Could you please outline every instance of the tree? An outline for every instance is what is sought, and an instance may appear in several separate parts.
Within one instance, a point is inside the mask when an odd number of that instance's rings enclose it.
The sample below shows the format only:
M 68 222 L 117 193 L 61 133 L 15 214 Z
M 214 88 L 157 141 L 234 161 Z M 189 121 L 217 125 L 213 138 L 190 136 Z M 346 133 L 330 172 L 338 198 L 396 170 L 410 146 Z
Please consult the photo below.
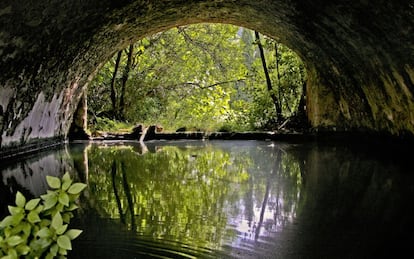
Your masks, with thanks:
M 117 113 L 117 109 L 116 94 L 115 87 L 116 77 L 118 70 L 122 54 L 122 51 L 118 51 L 113 74 L 111 82 L 111 95 L 110 95 L 112 106 L 112 112 L 114 116 L 114 118 Z
M 276 95 L 272 85 L 272 81 L 271 81 L 266 62 L 266 60 L 262 44 L 261 44 L 259 32 L 255 31 L 255 35 L 256 41 L 259 51 L 262 64 L 264 73 L 265 75 L 267 88 L 270 96 L 272 98 L 276 111 L 276 120 L 279 121 L 282 119 L 282 113 L 280 89 L 280 84 L 278 89 L 279 95 L 279 99 Z M 279 70 L 278 59 L 276 58 L 277 68 L 278 82 L 280 82 L 280 77 Z M 277 58 L 277 47 L 276 50 L 276 56 Z
M 164 128 L 175 129 L 182 126 L 212 130 L 225 127 L 231 130 L 246 130 L 267 128 L 271 129 L 275 118 L 289 117 L 296 112 L 302 90 L 304 71 L 299 58 L 290 50 L 271 39 L 264 37 L 265 42 L 255 41 L 255 33 L 248 29 L 222 24 L 198 24 L 179 27 L 144 38 L 129 47 L 126 55 L 117 54 L 104 66 L 90 85 L 89 101 L 91 112 L 98 116 L 111 118 L 109 110 L 116 111 L 116 118 L 136 123 L 162 123 Z M 256 42 L 260 42 L 259 51 Z
M 124 114 L 125 108 L 125 103 L 126 87 L 130 72 L 132 64 L 132 58 L 133 54 L 134 46 L 133 44 L 130 44 L 128 52 L 127 61 L 126 66 L 125 66 L 122 78 L 121 90 L 119 106 L 119 111 L 118 115 L 119 119 L 124 120 L 126 119 Z

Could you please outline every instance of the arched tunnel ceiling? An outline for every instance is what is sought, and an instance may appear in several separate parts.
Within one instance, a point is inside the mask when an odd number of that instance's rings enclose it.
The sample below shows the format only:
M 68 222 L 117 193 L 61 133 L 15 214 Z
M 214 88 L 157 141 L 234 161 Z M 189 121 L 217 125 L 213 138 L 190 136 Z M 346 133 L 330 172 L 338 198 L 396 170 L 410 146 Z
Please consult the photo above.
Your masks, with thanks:
M 235 24 L 257 30 L 278 40 L 297 52 L 305 62 L 309 75 L 307 103 L 308 118 L 314 127 L 327 130 L 384 132 L 396 135 L 414 135 L 414 3 L 410 1 L 336 0 L 276 0 L 250 1 L 196 0 L 192 1 L 170 0 L 120 0 L 116 1 L 102 0 L 75 1 L 71 0 L 48 1 L 44 0 L 7 0 L 0 3 L 0 94 L 0 148 L 17 147 L 52 139 L 60 140 L 66 137 L 76 107 L 89 80 L 100 65 L 120 49 L 141 37 L 179 25 L 202 22 L 219 22 Z

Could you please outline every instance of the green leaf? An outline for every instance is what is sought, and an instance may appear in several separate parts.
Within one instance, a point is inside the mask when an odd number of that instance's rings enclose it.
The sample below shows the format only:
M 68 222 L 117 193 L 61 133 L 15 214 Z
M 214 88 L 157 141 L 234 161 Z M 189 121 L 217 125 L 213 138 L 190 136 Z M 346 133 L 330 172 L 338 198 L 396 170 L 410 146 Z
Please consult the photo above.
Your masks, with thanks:
M 62 180 L 64 183 L 70 181 L 71 181 L 70 174 L 67 172 L 63 175 Z
M 57 196 L 57 193 L 54 191 L 49 191 L 48 189 L 47 194 L 44 194 L 40 196 L 42 200 L 46 201 L 47 200 Z
M 35 210 L 37 213 L 41 213 L 44 209 L 44 206 L 40 204 L 41 205 L 38 205 L 35 209 Z
M 43 210 L 45 211 L 55 206 L 58 201 L 58 197 L 56 195 L 52 196 L 54 195 L 50 195 L 46 197 L 45 196 L 44 202 L 44 206 Z
M 35 234 L 41 238 L 47 238 L 51 236 L 51 231 L 46 227 L 43 228 Z
M 64 235 L 60 236 L 59 236 L 57 240 L 57 243 L 59 247 L 67 250 L 72 250 L 71 242 L 68 236 Z
M 63 181 L 62 186 L 62 190 L 67 191 L 68 189 L 71 185 L 72 184 L 72 180 L 68 179 L 70 180 Z
M 51 227 L 55 229 L 56 230 L 60 228 L 61 226 L 62 228 L 63 222 L 62 217 L 60 213 L 58 213 L 60 212 L 56 213 L 54 217 L 52 218 Z
M 23 213 L 23 209 L 22 207 L 8 206 L 8 209 L 11 215 L 16 215 L 21 214 Z
M 70 204 L 70 205 L 67 209 L 67 211 L 72 211 L 77 209 L 79 207 L 75 204 Z
M 51 176 L 46 176 L 46 179 L 49 186 L 53 189 L 59 189 L 61 186 L 61 182 L 59 178 Z
M 17 253 L 15 249 L 8 249 L 7 254 L 7 256 L 0 258 L 3 259 L 17 259 L 18 257 Z
M 53 256 L 53 257 L 57 255 L 59 248 L 60 247 L 56 244 L 55 244 L 50 248 L 50 252 Z
M 73 184 L 68 190 L 69 195 L 70 194 L 75 194 L 73 195 L 79 194 L 82 190 L 86 188 L 87 185 L 82 183 L 77 183 Z
M 41 228 L 45 227 L 49 227 L 51 224 L 51 220 L 47 219 L 42 219 L 39 225 Z
M 69 237 L 70 240 L 73 240 L 77 238 L 83 231 L 78 229 L 71 229 L 69 230 L 64 234 Z
M 68 223 L 70 223 L 70 219 L 73 217 L 73 213 L 69 212 L 67 212 L 62 215 L 63 222 L 70 224 Z
M 59 254 L 64 256 L 67 255 L 67 250 L 63 248 L 59 248 Z
M 41 220 L 37 212 L 35 211 L 31 211 L 27 216 L 28 221 L 33 224 L 41 221 Z
M 35 199 L 33 199 L 26 203 L 25 208 L 27 210 L 34 210 L 39 203 L 41 199 L 39 198 Z
M 69 206 L 69 197 L 67 193 L 63 192 L 59 194 L 59 198 L 58 199 L 60 203 L 66 206 Z
M 18 254 L 23 255 L 27 255 L 30 251 L 31 250 L 30 247 L 24 244 L 20 244 L 22 245 L 19 245 L 16 249 L 18 253 Z
M 58 203 L 54 209 L 56 212 L 64 212 L 64 205 L 60 203 Z
M 18 207 L 22 208 L 24 207 L 26 203 L 26 199 L 23 194 L 18 191 L 16 195 L 16 197 L 15 202 Z
M 64 226 L 63 224 L 60 228 L 56 229 L 56 234 L 58 235 L 62 235 L 67 229 L 68 225 L 66 223 Z
M 6 241 L 8 245 L 13 247 L 18 245 L 24 241 L 25 240 L 21 237 L 16 235 L 14 236 L 12 236 L 6 239 Z
M 22 230 L 24 234 L 26 237 L 30 236 L 31 232 L 32 232 L 32 228 L 30 224 L 26 222 L 24 223 L 26 224 L 23 224 Z
M 1 222 L 0 224 L 0 228 L 4 228 L 12 225 L 13 223 L 13 217 L 11 216 L 6 216 Z

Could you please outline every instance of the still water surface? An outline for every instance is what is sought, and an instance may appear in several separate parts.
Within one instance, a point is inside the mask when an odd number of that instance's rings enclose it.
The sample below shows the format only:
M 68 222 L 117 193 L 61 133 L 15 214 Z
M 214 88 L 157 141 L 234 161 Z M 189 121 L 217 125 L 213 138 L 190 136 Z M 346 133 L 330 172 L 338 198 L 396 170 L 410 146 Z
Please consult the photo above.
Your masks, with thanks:
M 71 227 L 85 230 L 75 242 L 68 258 L 376 258 L 393 257 L 401 252 L 410 252 L 414 213 L 414 177 L 409 161 L 395 152 L 373 148 L 340 144 L 294 144 L 259 141 L 190 141 L 186 142 L 152 142 L 144 146 L 137 143 L 115 143 L 75 144 L 0 166 L 2 180 L 0 184 L 1 208 L 4 216 L 7 204 L 13 203 L 14 193 L 18 190 L 29 196 L 38 196 L 47 190 L 45 175 L 61 176 L 67 171 L 79 181 L 87 183 L 88 187 L 81 198 L 79 211 Z

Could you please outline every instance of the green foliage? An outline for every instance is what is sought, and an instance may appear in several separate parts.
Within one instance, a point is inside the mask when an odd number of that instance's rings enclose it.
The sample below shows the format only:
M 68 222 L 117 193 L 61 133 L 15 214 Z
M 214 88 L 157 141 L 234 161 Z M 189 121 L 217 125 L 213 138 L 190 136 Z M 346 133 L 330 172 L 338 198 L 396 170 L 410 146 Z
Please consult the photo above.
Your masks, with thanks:
M 129 131 L 132 129 L 133 125 L 131 125 L 125 122 L 116 121 L 109 118 L 103 117 L 96 117 L 96 122 L 91 129 L 91 131 L 101 131 L 112 132 Z
M 275 117 L 274 106 L 267 90 L 264 76 L 252 31 L 244 28 L 223 24 L 197 24 L 175 28 L 145 38 L 135 43 L 134 57 L 126 89 L 125 119 L 133 124 L 139 123 L 150 124 L 162 123 L 165 129 L 174 130 L 183 126 L 209 130 L 217 130 L 223 126 L 240 130 L 249 130 L 266 127 Z M 291 50 L 272 39 L 266 37 L 263 43 L 272 81 L 276 87 L 275 91 L 280 92 L 284 118 L 295 114 L 302 92 L 302 86 L 305 79 L 304 67 L 299 57 Z M 104 126 L 98 117 L 113 119 L 112 106 L 110 100 L 110 84 L 113 76 L 116 54 L 103 67 L 90 85 L 88 105 L 94 121 L 89 124 L 96 124 L 99 129 L 114 126 L 107 122 Z M 121 79 L 128 57 L 123 53 L 115 83 L 116 95 L 118 99 L 121 91 Z M 275 46 L 278 46 L 278 54 L 280 81 L 277 77 L 276 68 Z
M 50 176 L 46 177 L 47 183 L 51 189 L 45 194 L 38 198 L 27 201 L 23 194 L 17 192 L 15 200 L 16 206 L 9 206 L 8 208 L 10 215 L 5 217 L 0 223 L 0 254 L 1 258 L 19 258 L 23 256 L 26 258 L 53 258 L 57 256 L 65 256 L 68 250 L 72 250 L 71 241 L 80 235 L 82 231 L 75 229 L 68 229 L 68 225 L 73 216 L 73 211 L 78 208 L 75 202 L 86 185 L 82 183 L 74 183 L 67 172 L 61 179 Z

